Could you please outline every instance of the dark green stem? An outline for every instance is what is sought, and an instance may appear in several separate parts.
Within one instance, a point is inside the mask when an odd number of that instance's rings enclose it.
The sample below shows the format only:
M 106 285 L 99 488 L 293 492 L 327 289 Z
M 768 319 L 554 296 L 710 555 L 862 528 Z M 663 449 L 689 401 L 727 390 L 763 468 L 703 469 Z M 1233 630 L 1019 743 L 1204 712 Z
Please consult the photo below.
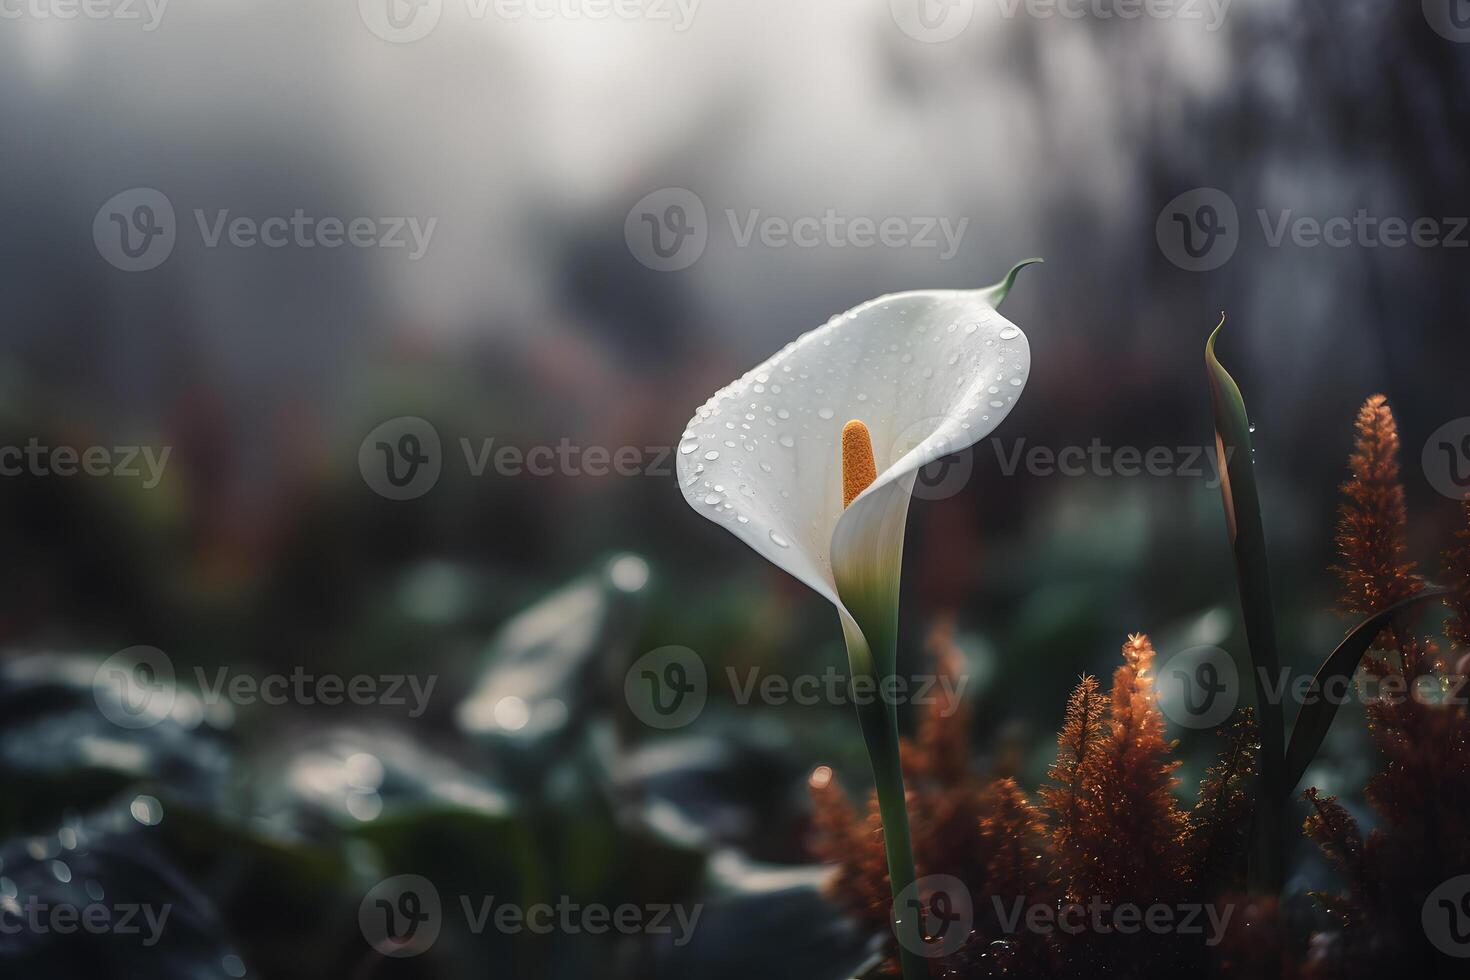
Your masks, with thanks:
M 899 745 L 896 721 L 889 707 L 878 701 L 858 709 L 875 780 L 892 893 L 895 904 L 903 891 L 912 885 L 916 877 L 909 830 L 903 777 L 899 759 Z M 908 945 L 900 941 L 900 953 L 905 980 L 920 980 L 928 977 L 927 961 L 910 950 Z M 900 915 L 908 910 L 896 909 Z
M 896 919 L 909 911 L 899 907 L 899 897 L 917 880 L 909 829 L 901 759 L 896 707 L 882 698 L 856 699 L 860 725 L 873 772 L 883 830 L 883 838 Z M 928 961 L 910 948 L 922 931 L 923 922 L 910 923 L 900 920 L 899 929 L 910 928 L 908 943 L 900 937 L 899 950 L 904 980 L 928 980 Z M 891 674 L 894 655 L 883 659 L 890 667 L 886 672 L 879 667 L 863 639 L 848 635 L 849 658 L 853 676 L 868 675 L 881 684 L 885 673 Z

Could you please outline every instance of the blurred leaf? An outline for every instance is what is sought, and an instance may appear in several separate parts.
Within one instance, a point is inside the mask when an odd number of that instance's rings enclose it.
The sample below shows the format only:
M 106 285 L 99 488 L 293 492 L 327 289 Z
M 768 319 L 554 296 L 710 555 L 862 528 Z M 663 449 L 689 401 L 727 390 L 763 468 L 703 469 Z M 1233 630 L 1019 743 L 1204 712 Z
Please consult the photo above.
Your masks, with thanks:
M 117 696 L 111 688 L 93 684 L 99 661 L 81 656 L 41 654 L 22 657 L 0 665 L 0 772 L 9 791 L 0 798 L 0 832 L 55 825 L 67 809 L 88 810 L 100 806 L 129 787 L 144 785 L 207 808 L 219 804 L 232 768 L 230 747 L 206 722 L 207 712 L 200 701 L 180 691 L 169 714 L 148 727 L 129 730 L 112 723 L 100 710 L 98 699 Z
M 769 980 L 848 980 L 869 967 L 871 939 L 821 895 L 821 883 L 829 872 L 819 867 L 771 869 L 748 863 L 734 853 L 726 853 L 712 866 L 712 892 L 703 902 L 699 920 L 686 945 L 676 946 L 670 938 L 658 944 L 654 980 L 699 977 L 703 980 L 746 980 L 754 976 Z
M 156 824 L 163 816 L 155 801 L 141 798 L 130 806 L 118 805 L 85 820 L 69 820 L 57 832 L 0 844 L 0 918 L 7 921 L 0 933 L 0 974 L 9 977 L 113 977 L 134 980 L 220 980 L 249 976 L 243 958 L 227 937 L 212 902 L 160 854 L 155 842 L 162 832 Z M 73 928 L 61 931 L 59 914 L 74 914 Z M 105 926 L 82 928 L 87 916 Z
M 500 745 L 540 756 L 583 730 L 597 703 L 605 675 L 623 661 L 623 654 L 632 638 L 641 608 L 641 597 L 649 575 L 646 562 L 636 555 L 622 554 L 511 619 L 489 643 L 480 680 L 456 713 L 462 731 L 491 739 Z
M 654 740 L 617 761 L 613 773 L 616 798 L 628 801 L 635 818 L 651 833 L 679 847 L 704 849 L 731 844 L 767 851 L 782 847 L 780 858 L 795 857 L 787 850 L 806 804 L 804 768 L 777 745 L 763 744 L 755 734 L 731 730 L 718 737 L 684 736 Z

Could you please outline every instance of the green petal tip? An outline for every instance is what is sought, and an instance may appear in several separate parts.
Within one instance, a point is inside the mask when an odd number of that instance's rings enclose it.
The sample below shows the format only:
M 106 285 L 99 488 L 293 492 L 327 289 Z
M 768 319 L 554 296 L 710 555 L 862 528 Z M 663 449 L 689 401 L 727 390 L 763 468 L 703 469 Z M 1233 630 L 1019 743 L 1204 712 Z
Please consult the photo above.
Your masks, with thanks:
M 1038 256 L 1020 261 L 1014 265 L 1000 282 L 983 290 L 986 297 L 993 307 L 998 309 L 1006 298 L 1020 271 L 1027 266 L 1044 263 L 1043 259 Z

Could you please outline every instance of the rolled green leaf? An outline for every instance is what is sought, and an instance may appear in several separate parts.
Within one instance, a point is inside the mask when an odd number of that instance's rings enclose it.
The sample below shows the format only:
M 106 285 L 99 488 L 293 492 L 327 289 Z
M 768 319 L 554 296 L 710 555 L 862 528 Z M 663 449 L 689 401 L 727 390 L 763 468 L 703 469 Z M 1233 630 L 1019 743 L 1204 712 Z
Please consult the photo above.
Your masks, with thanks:
M 1267 555 L 1259 498 L 1254 478 L 1249 417 L 1238 385 L 1216 358 L 1214 346 L 1225 321 L 1224 313 L 1206 345 L 1206 364 L 1213 402 L 1222 496 L 1235 565 L 1256 697 L 1261 737 L 1262 801 L 1257 816 L 1257 838 L 1250 878 L 1254 886 L 1278 894 L 1284 882 L 1284 828 L 1286 795 L 1284 723 L 1282 705 L 1270 696 L 1265 681 L 1278 673 L 1279 661 Z

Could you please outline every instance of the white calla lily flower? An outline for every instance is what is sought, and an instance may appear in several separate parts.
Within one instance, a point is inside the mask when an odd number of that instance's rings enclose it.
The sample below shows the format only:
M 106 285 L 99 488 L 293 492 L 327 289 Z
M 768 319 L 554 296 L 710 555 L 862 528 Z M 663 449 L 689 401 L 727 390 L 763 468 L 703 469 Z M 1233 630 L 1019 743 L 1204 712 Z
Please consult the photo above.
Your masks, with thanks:
M 847 630 L 889 632 L 893 627 L 907 510 L 915 477 L 923 466 L 974 444 L 994 430 L 1015 404 L 1030 371 L 1030 353 L 1025 335 L 996 310 L 1017 270 L 998 286 L 980 290 L 929 290 L 890 294 L 863 304 L 810 331 L 709 399 L 690 422 L 678 447 L 678 477 L 689 504 L 834 603 Z M 862 421 L 871 435 L 876 477 L 845 507 L 841 441 L 847 422 Z M 866 637 L 872 649 L 892 646 L 887 635 Z
M 852 672 L 884 681 L 895 673 L 899 585 L 909 500 L 920 468 L 988 436 L 1012 409 L 1029 376 L 1030 354 L 1025 335 L 997 311 L 1024 262 L 1014 267 L 1000 285 L 980 290 L 926 290 L 887 295 L 862 304 L 801 337 L 709 399 L 688 424 L 678 448 L 678 477 L 689 504 L 831 601 L 840 614 Z M 894 904 L 894 924 L 906 980 L 929 976 L 923 958 L 932 955 L 913 910 L 914 867 L 900 761 L 896 704 L 884 699 L 855 702 L 877 789 Z

